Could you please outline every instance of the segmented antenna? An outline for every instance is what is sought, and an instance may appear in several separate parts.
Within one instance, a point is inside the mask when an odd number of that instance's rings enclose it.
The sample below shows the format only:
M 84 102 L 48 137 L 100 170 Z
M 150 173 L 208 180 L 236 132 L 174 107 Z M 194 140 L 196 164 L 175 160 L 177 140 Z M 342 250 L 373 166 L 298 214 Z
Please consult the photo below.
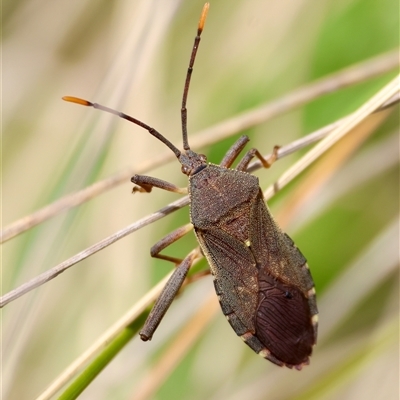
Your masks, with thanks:
M 192 51 L 186 78 L 185 83 L 182 101 L 181 115 L 182 125 L 182 134 L 183 148 L 186 150 L 190 150 L 187 137 L 187 111 L 186 107 L 187 99 L 191 76 L 196 55 L 200 40 L 200 36 L 204 27 L 205 22 L 209 7 L 209 3 L 205 3 L 202 12 L 198 26 L 197 35 L 195 39 Z M 175 156 L 179 159 L 181 151 L 176 147 L 166 138 L 156 130 L 143 122 L 126 114 L 102 105 L 97 103 L 93 103 L 89 101 L 80 98 L 69 96 L 64 96 L 62 99 L 66 101 L 86 106 L 90 106 L 97 109 L 113 114 L 121 118 L 129 121 L 141 127 L 146 130 L 152 135 L 162 142 L 174 152 Z
M 198 26 L 197 35 L 195 38 L 188 69 L 185 82 L 183 95 L 182 102 L 181 112 L 182 130 L 182 134 L 183 146 L 184 150 L 189 150 L 190 148 L 188 141 L 187 132 L 187 108 L 186 108 L 188 92 L 190 84 L 191 77 L 196 56 L 198 47 L 201 39 L 201 33 L 202 33 L 209 8 L 209 3 L 205 3 L 203 7 L 202 13 L 199 22 Z
M 167 139 L 160 133 L 153 128 L 141 121 L 126 114 L 102 105 L 97 103 L 93 103 L 89 101 L 80 98 L 69 96 L 65 96 L 61 98 L 66 101 L 86 106 L 90 106 L 97 109 L 113 114 L 121 118 L 129 121 L 145 129 L 152 135 L 162 142 L 173 151 L 177 158 L 181 155 L 181 151 L 176 147 Z

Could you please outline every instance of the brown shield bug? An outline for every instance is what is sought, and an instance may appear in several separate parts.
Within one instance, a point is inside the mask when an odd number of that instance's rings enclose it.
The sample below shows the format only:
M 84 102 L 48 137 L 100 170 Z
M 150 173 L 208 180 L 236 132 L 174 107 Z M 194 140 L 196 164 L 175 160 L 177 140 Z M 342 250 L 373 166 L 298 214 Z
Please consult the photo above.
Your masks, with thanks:
M 242 136 L 229 150 L 219 165 L 208 163 L 205 156 L 191 150 L 187 139 L 186 103 L 193 66 L 209 6 L 206 2 L 202 12 L 190 60 L 184 88 L 181 113 L 182 124 L 183 152 L 152 127 L 132 117 L 101 105 L 73 97 L 64 97 L 64 100 L 96 108 L 116 115 L 142 127 L 172 150 L 181 164 L 182 172 L 189 177 L 189 189 L 182 189 L 172 184 L 152 177 L 136 175 L 131 179 L 135 186 L 133 191 L 150 192 L 154 187 L 178 193 L 189 193 L 191 223 L 172 232 L 151 248 L 151 256 L 174 262 L 177 266 L 153 308 L 140 334 L 142 340 L 149 341 L 185 279 L 196 255 L 193 251 L 183 260 L 159 253 L 193 228 L 201 249 L 209 264 L 222 310 L 234 330 L 256 353 L 278 365 L 298 369 L 307 364 L 317 337 L 317 327 L 318 315 L 314 285 L 306 260 L 290 238 L 279 227 L 273 219 L 264 201 L 257 177 L 246 172 L 249 163 L 256 156 L 266 169 L 275 161 L 278 148 L 274 149 L 273 155 L 267 160 L 255 149 L 249 150 L 234 169 L 230 168 L 249 140 L 246 136 Z

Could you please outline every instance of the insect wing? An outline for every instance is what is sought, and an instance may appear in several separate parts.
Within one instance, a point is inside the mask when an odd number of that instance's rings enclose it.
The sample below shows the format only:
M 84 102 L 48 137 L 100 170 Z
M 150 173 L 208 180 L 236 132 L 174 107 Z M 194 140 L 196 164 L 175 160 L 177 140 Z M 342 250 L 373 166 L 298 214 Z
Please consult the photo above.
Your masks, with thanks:
M 254 331 L 254 317 L 257 307 L 257 299 L 258 285 L 257 280 L 258 270 L 257 272 L 254 256 L 246 245 L 217 227 L 205 230 L 196 230 L 196 235 L 203 251 L 209 263 L 214 279 L 214 285 L 224 314 L 237 334 L 241 336 L 250 331 Z
M 222 310 L 235 332 L 256 352 L 278 365 L 301 369 L 302 365 L 308 364 L 312 349 L 316 341 L 316 320 L 317 311 L 314 286 L 305 258 L 286 234 L 277 226 L 264 202 L 261 190 L 250 206 L 248 224 L 249 240 L 244 241 L 227 232 L 220 226 L 209 226 L 205 229 L 195 228 L 195 232 L 200 245 L 209 263 L 214 279 L 214 284 Z
M 300 368 L 304 364 L 308 364 L 313 346 L 316 342 L 317 320 L 317 312 L 314 285 L 306 260 L 289 236 L 282 232 L 273 219 L 263 200 L 261 190 L 260 194 L 252 209 L 252 216 L 250 220 L 250 247 L 259 267 L 258 283 L 259 287 L 257 312 L 255 320 L 255 335 L 265 346 L 270 353 L 265 356 L 271 360 L 270 355 L 289 367 L 295 366 Z

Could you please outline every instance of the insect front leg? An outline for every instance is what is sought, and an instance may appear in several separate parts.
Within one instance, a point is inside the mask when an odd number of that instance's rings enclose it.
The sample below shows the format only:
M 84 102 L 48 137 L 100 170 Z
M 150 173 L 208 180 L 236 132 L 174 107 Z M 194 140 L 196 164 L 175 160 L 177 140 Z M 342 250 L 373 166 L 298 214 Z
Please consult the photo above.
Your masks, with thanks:
M 246 171 L 247 168 L 251 160 L 255 157 L 257 157 L 261 162 L 264 168 L 270 168 L 271 166 L 277 159 L 278 154 L 279 146 L 275 146 L 271 155 L 268 159 L 265 159 L 262 155 L 257 149 L 253 148 L 248 151 L 237 166 L 236 169 L 240 171 Z
M 170 233 L 159 241 L 152 247 L 150 251 L 152 257 L 156 258 L 161 259 L 175 263 L 175 265 L 182 263 L 182 260 L 177 258 L 171 257 L 166 255 L 160 254 L 161 251 L 185 235 L 193 229 L 193 225 L 190 223 L 182 226 Z
M 246 135 L 243 135 L 235 142 L 227 152 L 222 160 L 220 164 L 221 167 L 230 168 L 233 163 L 237 157 L 241 152 L 245 146 L 250 140 Z
M 184 281 L 191 266 L 196 258 L 200 257 L 200 253 L 199 249 L 195 249 L 177 266 L 161 293 L 150 313 L 142 329 L 139 333 L 140 336 L 143 341 L 151 340 L 152 337 L 159 324 L 176 296 Z
M 188 194 L 187 188 L 180 188 L 173 184 L 163 180 L 156 178 L 148 176 L 140 175 L 135 175 L 131 178 L 131 182 L 138 186 L 133 186 L 132 193 L 138 192 L 147 193 L 151 192 L 152 188 L 155 187 L 172 192 L 183 194 Z

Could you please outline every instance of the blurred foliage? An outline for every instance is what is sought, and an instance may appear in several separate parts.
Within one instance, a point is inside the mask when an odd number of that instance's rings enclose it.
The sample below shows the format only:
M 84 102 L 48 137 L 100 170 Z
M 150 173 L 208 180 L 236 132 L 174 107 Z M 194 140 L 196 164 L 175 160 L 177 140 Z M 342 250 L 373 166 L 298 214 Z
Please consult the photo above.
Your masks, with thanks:
M 139 165 L 165 149 L 144 131 L 102 113 L 60 102 L 62 95 L 78 95 L 124 111 L 154 126 L 179 146 L 180 142 L 180 106 L 183 82 L 202 1 L 112 1 L 60 2 L 20 0 L 3 5 L 3 82 L 2 183 L 3 227 L 64 195 L 82 188 L 121 169 Z M 398 213 L 399 197 L 398 132 L 399 110 L 396 106 L 391 116 L 336 174 L 308 200 L 285 228 L 308 259 L 320 302 L 321 339 L 309 366 L 300 372 L 280 369 L 256 356 L 235 335 L 219 312 L 152 398 L 163 399 L 303 399 L 398 399 L 398 305 Z M 194 72 L 188 102 L 189 136 L 206 127 L 275 98 L 327 74 L 398 47 L 399 5 L 396 0 L 284 1 L 270 0 L 226 1 L 212 1 Z M 167 232 L 188 221 L 187 208 L 130 236 L 77 265 L 54 280 L 6 306 L 3 312 L 3 398 L 29 400 L 40 392 L 173 266 L 150 259 L 149 248 Z M 155 190 L 149 195 L 130 195 L 130 181 L 72 211 L 67 212 L 2 245 L 2 290 L 3 294 L 107 236 L 175 199 L 176 195 Z M 133 398 L 144 379 L 158 363 L 187 320 L 214 290 L 210 277 L 188 287 L 174 303 L 151 343 L 143 343 L 137 338 L 126 346 L 79 398 L 86 399 Z M 285 144 L 343 116 L 358 107 L 393 77 L 392 73 L 327 96 L 245 132 L 262 152 L 268 152 L 274 144 Z M 186 180 L 175 162 L 147 173 L 183 186 Z M 273 170 L 257 172 L 264 188 L 300 155 L 296 155 L 274 165 Z M 236 136 L 202 150 L 212 162 L 218 162 Z M 300 178 L 271 201 L 272 212 L 288 204 Z M 184 256 L 196 243 L 191 234 L 165 252 Z M 206 268 L 204 260 L 197 268 Z

